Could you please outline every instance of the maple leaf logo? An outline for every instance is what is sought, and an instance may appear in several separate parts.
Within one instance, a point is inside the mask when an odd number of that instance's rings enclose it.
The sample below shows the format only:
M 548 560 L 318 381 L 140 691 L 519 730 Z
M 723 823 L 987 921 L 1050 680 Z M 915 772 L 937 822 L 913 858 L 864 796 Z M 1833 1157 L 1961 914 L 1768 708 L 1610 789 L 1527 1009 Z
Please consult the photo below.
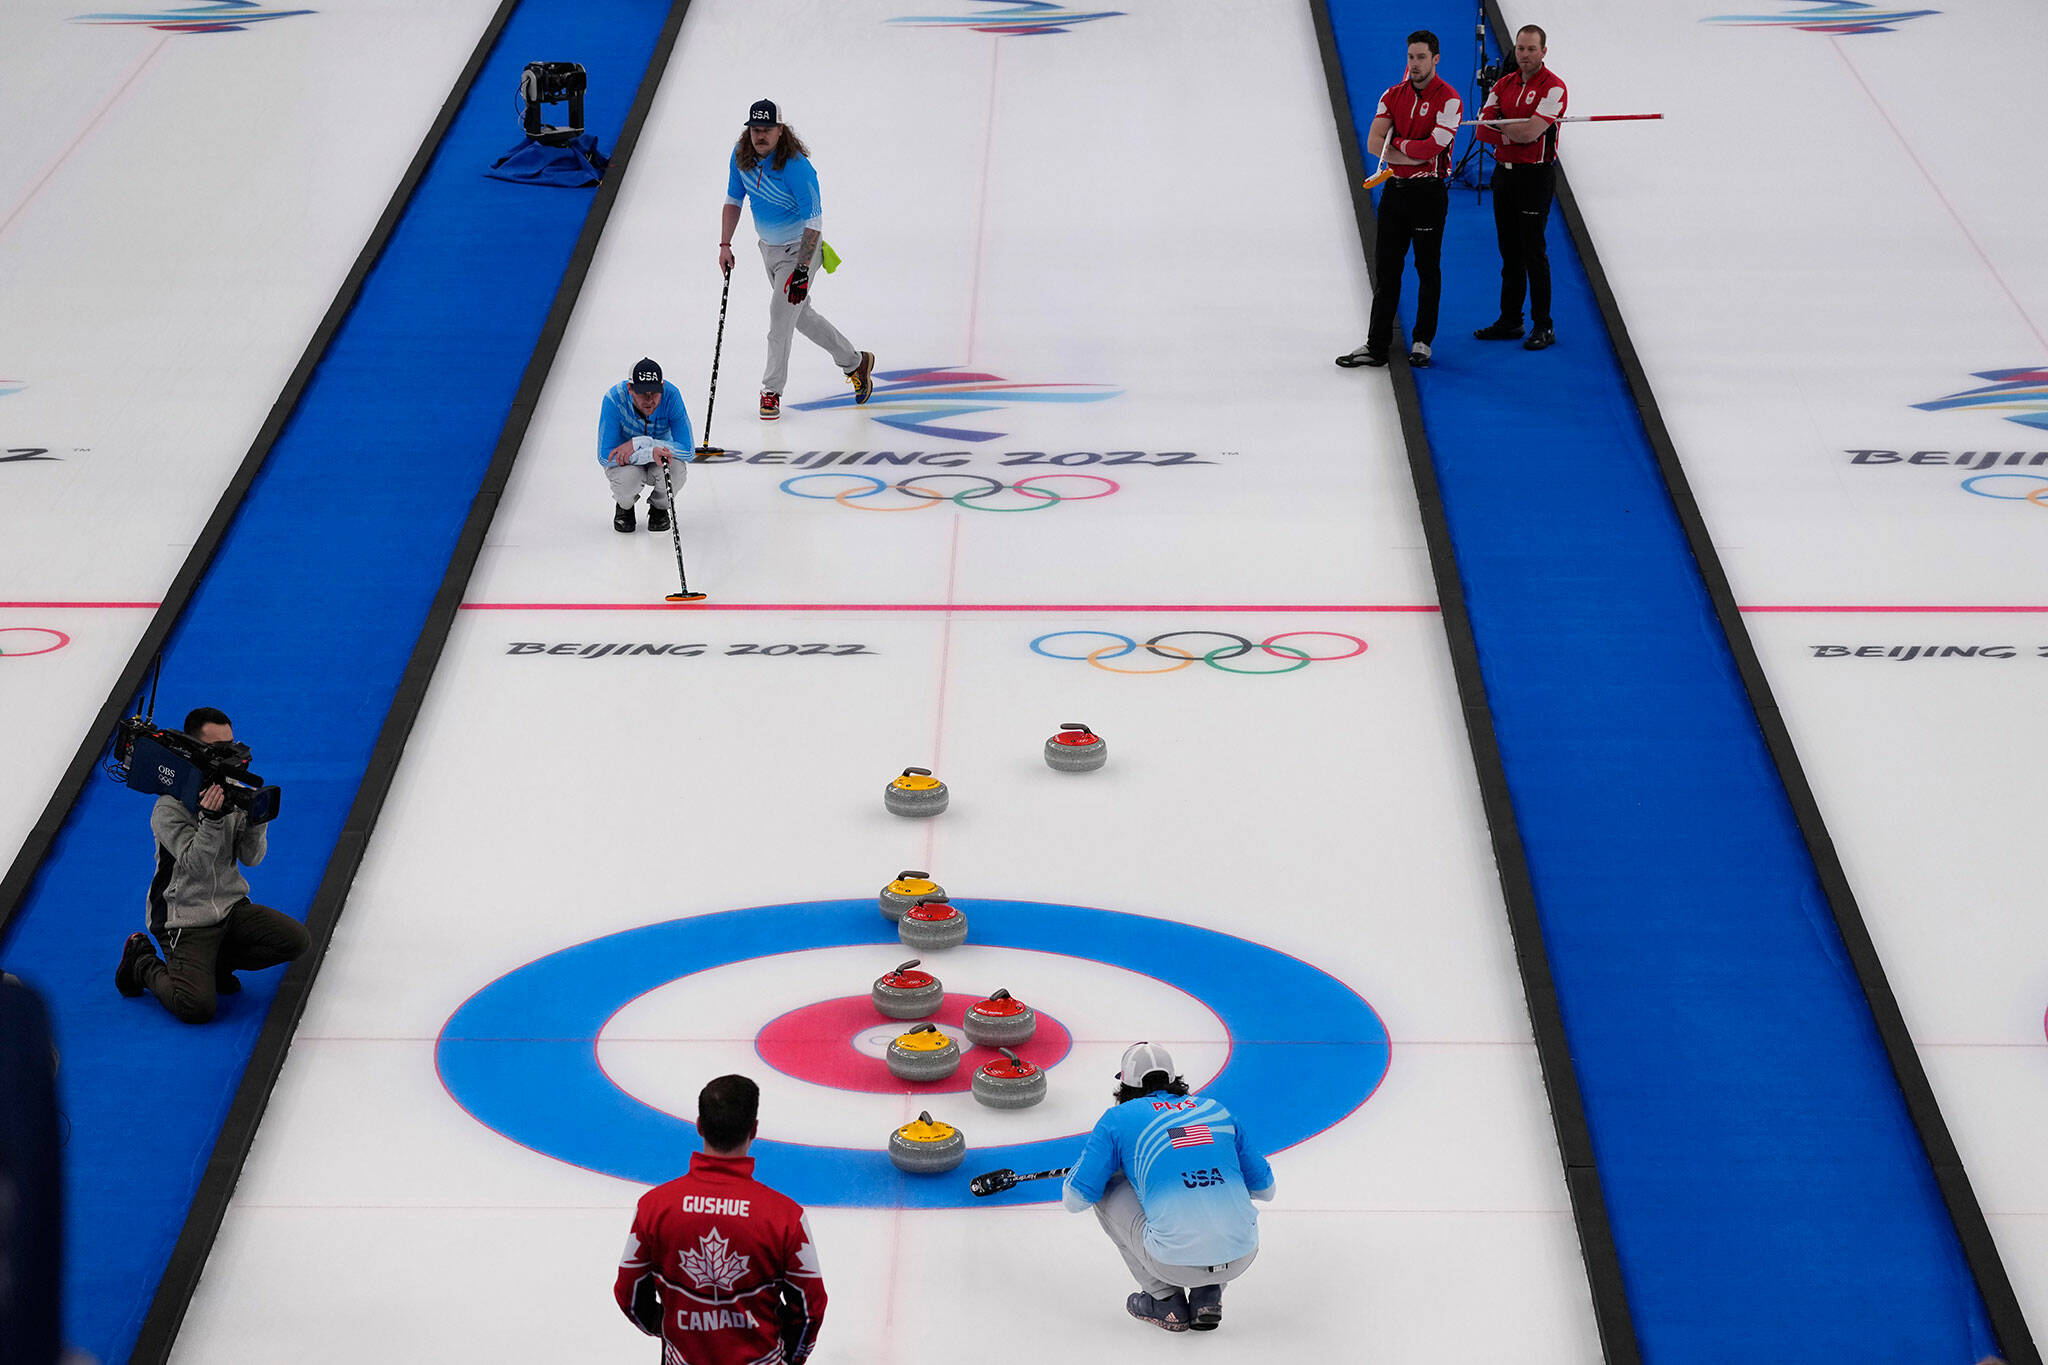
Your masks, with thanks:
M 727 1240 L 715 1229 L 701 1237 L 698 1252 L 683 1251 L 678 1254 L 682 1271 L 700 1288 L 730 1294 L 738 1280 L 748 1272 L 750 1258 L 744 1254 L 732 1254 Z

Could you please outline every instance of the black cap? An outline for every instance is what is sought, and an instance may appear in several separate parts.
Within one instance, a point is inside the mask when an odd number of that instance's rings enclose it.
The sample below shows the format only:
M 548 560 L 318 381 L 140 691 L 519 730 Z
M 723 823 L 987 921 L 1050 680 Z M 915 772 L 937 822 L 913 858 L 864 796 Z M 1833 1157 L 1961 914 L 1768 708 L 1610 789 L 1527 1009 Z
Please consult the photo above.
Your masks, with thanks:
M 663 387 L 663 375 L 660 365 L 650 358 L 641 358 L 633 368 L 630 380 L 630 388 L 632 392 L 643 394 L 659 393 Z
M 771 100 L 764 99 L 754 102 L 750 108 L 746 127 L 772 127 L 778 125 L 781 121 L 777 105 Z

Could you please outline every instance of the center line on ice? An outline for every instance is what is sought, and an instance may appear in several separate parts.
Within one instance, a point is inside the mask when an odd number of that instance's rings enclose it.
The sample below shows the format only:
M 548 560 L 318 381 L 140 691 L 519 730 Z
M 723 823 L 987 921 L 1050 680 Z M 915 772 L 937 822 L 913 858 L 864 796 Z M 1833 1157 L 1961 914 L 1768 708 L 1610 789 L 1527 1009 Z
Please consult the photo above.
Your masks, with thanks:
M 2048 351 L 2048 338 L 2008 283 L 1959 212 L 1883 105 L 1841 45 L 1839 37 L 1829 36 L 1830 43 L 1855 80 L 1986 268 L 1999 288 L 2013 305 L 2021 320 L 2044 351 Z

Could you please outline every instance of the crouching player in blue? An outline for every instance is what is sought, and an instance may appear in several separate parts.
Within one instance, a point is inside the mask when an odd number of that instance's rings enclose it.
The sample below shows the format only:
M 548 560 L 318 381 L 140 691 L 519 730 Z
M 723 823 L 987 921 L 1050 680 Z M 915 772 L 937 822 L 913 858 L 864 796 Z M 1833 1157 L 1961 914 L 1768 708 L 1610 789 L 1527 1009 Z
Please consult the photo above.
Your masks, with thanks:
M 1169 1331 L 1212 1330 L 1221 1324 L 1223 1286 L 1250 1266 L 1258 1251 L 1257 1214 L 1250 1201 L 1272 1199 L 1276 1181 L 1266 1160 L 1248 1145 L 1237 1119 L 1217 1100 L 1190 1093 L 1163 1046 L 1139 1041 L 1124 1052 L 1114 1106 L 1098 1120 L 1064 1186 L 1065 1207 L 1074 1212 L 1091 1206 L 1142 1289 L 1126 1299 L 1129 1314 Z
M 601 404 L 597 458 L 605 471 L 615 505 L 613 525 L 618 532 L 635 531 L 635 506 L 641 487 L 650 487 L 647 530 L 658 532 L 670 530 L 669 484 L 683 485 L 693 451 L 692 428 L 679 391 L 663 379 L 661 367 L 649 357 L 636 363 L 629 378 L 609 388 Z

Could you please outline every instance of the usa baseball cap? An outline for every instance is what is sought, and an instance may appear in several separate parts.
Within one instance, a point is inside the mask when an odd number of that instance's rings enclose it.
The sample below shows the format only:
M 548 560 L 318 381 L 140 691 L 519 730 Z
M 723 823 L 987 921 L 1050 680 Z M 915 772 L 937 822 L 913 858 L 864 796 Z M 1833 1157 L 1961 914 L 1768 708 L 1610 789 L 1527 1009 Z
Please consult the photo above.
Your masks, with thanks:
M 762 98 L 751 105 L 746 127 L 770 127 L 778 125 L 781 121 L 778 108 L 775 102 Z
M 1154 1073 L 1163 1073 L 1170 1079 L 1176 1074 L 1170 1054 L 1162 1045 L 1142 1041 L 1132 1045 L 1123 1053 L 1118 1080 L 1125 1085 L 1135 1087 L 1143 1084 L 1146 1078 Z
M 634 365 L 630 380 L 630 388 L 634 393 L 646 394 L 659 392 L 663 385 L 663 374 L 660 366 L 652 358 L 643 358 Z

